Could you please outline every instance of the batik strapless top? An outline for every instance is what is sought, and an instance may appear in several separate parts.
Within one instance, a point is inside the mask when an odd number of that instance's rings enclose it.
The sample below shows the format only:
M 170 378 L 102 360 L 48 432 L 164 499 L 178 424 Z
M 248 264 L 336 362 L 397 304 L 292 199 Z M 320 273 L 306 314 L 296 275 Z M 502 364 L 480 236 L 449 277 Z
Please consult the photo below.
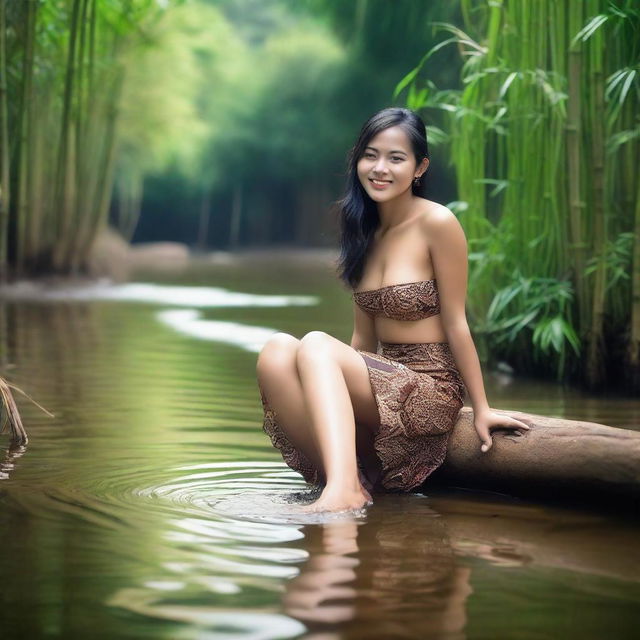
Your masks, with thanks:
M 417 320 L 427 318 L 440 313 L 440 303 L 436 280 L 431 279 L 422 281 L 397 284 L 385 286 L 377 289 L 354 292 L 353 299 L 364 311 L 373 316 L 381 315 L 396 320 Z

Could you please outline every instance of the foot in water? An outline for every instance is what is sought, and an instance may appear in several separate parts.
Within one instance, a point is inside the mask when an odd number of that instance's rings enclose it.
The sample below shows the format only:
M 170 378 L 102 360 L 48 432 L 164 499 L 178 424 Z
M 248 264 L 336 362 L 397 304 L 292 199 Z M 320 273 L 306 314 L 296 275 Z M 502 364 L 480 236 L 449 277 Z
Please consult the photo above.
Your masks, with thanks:
M 354 491 L 348 491 L 342 490 L 338 491 L 324 490 L 318 499 L 314 502 L 301 508 L 306 513 L 335 512 L 358 510 L 373 503 L 371 495 L 361 484 L 359 489 Z

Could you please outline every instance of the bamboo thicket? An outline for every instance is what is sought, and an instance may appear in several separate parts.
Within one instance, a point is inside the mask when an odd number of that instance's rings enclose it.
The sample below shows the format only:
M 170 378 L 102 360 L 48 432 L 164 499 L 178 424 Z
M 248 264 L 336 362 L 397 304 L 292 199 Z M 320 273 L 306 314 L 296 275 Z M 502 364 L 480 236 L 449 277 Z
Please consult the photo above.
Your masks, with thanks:
M 567 0 L 461 0 L 464 29 L 438 23 L 434 26 L 447 30 L 466 61 L 462 69 L 462 90 L 438 91 L 429 81 L 420 89 L 432 52 L 396 87 L 396 94 L 408 85 L 412 108 L 445 110 L 449 117 L 446 126 L 459 194 L 458 211 L 470 244 L 469 315 L 477 334 L 485 339 L 494 355 L 505 358 L 521 370 L 554 372 L 559 379 L 580 378 L 593 389 L 624 368 L 622 379 L 637 389 L 640 383 L 640 283 L 638 161 L 640 150 L 640 9 L 632 0 L 574 2 Z
M 640 11 L 631 0 L 572 2 L 568 0 L 461 0 L 464 29 L 442 24 L 465 58 L 461 91 L 437 91 L 429 81 L 421 90 L 421 75 L 416 68 L 397 86 L 396 93 L 408 85 L 413 108 L 447 111 L 451 155 L 457 176 L 460 216 L 470 244 L 469 311 L 478 334 L 487 339 L 493 353 L 526 370 L 554 370 L 558 378 L 576 377 L 595 388 L 623 365 L 631 374 L 622 378 L 637 390 L 640 380 L 640 281 L 638 161 L 640 150 Z M 428 72 L 428 55 L 423 60 L 420 67 Z
M 113 189 L 118 138 L 117 124 L 127 53 L 133 42 L 145 39 L 145 29 L 163 10 L 164 5 L 153 0 L 62 0 L 54 3 L 41 0 L 0 0 L 0 272 L 6 274 L 10 265 L 17 275 L 38 271 L 75 272 L 82 268 L 98 231 L 105 225 Z

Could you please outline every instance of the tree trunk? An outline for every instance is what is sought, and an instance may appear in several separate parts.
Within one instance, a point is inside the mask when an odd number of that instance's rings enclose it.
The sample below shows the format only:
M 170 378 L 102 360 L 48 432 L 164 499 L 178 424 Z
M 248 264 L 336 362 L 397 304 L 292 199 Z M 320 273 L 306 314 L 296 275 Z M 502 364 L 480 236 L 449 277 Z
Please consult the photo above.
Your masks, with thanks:
M 637 193 L 635 205 L 634 236 L 636 239 L 633 246 L 632 271 L 631 284 L 631 307 L 630 336 L 628 346 L 628 352 L 630 369 L 628 380 L 631 390 L 640 391 L 640 180 L 637 180 Z
M 237 182 L 234 187 L 233 192 L 231 219 L 229 241 L 229 248 L 233 250 L 237 249 L 239 244 L 240 229 L 242 210 L 243 205 L 242 200 L 243 195 L 241 182 Z
M 204 187 L 202 194 L 199 219 L 198 232 L 196 243 L 196 247 L 201 251 L 206 251 L 208 244 L 208 238 L 211 208 L 211 191 L 208 187 Z
M 625 506 L 637 511 L 640 506 L 640 432 L 593 423 L 555 418 L 516 411 L 502 411 L 530 425 L 530 430 L 521 434 L 512 430 L 492 431 L 493 445 L 487 453 L 480 452 L 480 441 L 473 426 L 473 411 L 465 406 L 461 411 L 450 439 L 445 463 L 426 481 L 475 489 L 488 489 L 508 494 L 546 499 L 567 498 L 590 503 L 596 500 L 605 500 L 612 503 L 618 500 Z

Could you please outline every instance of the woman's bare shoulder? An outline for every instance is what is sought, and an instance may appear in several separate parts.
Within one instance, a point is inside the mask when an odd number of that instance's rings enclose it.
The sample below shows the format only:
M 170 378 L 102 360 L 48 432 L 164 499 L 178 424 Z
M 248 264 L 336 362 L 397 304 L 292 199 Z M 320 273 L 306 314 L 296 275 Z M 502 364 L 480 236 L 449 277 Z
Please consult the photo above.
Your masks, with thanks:
M 455 214 L 446 206 L 436 202 L 424 199 L 422 212 L 419 218 L 421 227 L 429 236 L 435 233 L 456 229 L 461 229 L 461 226 Z

